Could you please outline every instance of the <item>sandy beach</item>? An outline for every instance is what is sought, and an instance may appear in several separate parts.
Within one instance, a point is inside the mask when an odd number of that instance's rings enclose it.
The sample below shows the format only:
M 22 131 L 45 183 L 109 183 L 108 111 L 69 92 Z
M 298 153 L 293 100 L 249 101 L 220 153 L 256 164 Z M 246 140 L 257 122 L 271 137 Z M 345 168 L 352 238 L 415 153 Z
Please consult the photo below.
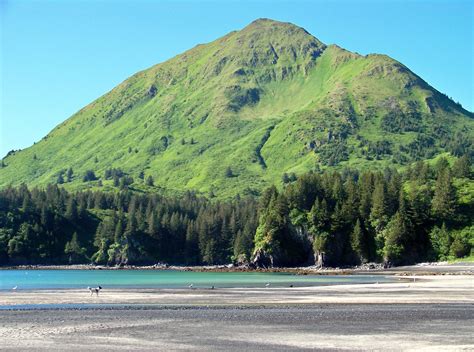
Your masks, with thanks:
M 5 291 L 0 293 L 0 306 L 8 310 L 0 310 L 0 350 L 29 350 L 48 351 L 97 349 L 134 351 L 145 350 L 345 350 L 474 350 L 474 275 L 445 275 L 421 276 L 414 270 L 415 275 L 399 277 L 400 281 L 393 283 L 287 288 L 229 289 L 104 289 L 98 297 L 90 295 L 87 290 L 65 290 Z
M 337 285 L 329 286 L 282 288 L 219 288 L 212 290 L 208 288 L 200 289 L 135 289 L 131 290 L 119 289 L 103 289 L 99 296 L 91 295 L 87 289 L 47 290 L 34 290 L 0 291 L 0 306 L 43 304 L 128 304 L 181 305 L 257 305 L 280 304 L 319 304 L 323 303 L 358 304 L 364 303 L 375 304 L 460 303 L 474 303 L 474 276 L 464 275 L 437 275 L 435 276 L 407 276 L 399 277 L 400 282 L 379 284 Z

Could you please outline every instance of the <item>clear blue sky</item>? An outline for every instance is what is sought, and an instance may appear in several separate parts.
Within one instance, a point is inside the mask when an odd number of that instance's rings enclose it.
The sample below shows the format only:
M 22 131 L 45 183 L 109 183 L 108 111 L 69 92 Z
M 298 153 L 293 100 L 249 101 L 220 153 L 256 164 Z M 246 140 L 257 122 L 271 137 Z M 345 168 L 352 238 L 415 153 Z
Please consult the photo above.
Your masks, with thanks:
M 436 88 L 461 103 L 470 111 L 474 110 L 473 0 L 400 0 L 280 1 L 276 0 L 244 1 L 201 1 L 197 0 L 165 1 L 130 0 L 126 1 L 96 0 L 68 1 L 0 0 L 1 59 L 0 132 L 0 157 L 5 155 L 8 150 L 26 147 L 39 140 L 55 126 L 135 72 L 167 59 L 198 44 L 214 40 L 232 30 L 240 29 L 256 18 L 264 17 L 291 22 L 303 27 L 326 44 L 335 44 L 362 54 L 384 53 L 402 62 Z

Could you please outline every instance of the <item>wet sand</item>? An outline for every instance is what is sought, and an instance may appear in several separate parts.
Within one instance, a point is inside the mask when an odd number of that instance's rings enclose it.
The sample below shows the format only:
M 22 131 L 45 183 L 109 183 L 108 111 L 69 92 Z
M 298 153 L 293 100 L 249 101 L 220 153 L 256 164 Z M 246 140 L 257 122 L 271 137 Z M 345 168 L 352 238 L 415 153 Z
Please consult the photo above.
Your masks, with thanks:
M 1 312 L 0 333 L 0 349 L 4 351 L 84 351 L 88 350 L 113 351 L 137 351 L 176 350 L 209 351 L 219 350 L 234 351 L 344 350 L 417 351 L 454 351 L 474 349 L 473 337 L 474 309 L 473 304 L 422 304 L 368 305 L 325 304 L 319 305 L 244 308 L 236 306 L 226 307 L 184 307 L 118 309 L 11 311 Z
M 396 283 L 287 288 L 229 289 L 167 289 L 111 290 L 104 288 L 99 297 L 91 296 L 87 290 L 46 290 L 7 292 L 0 292 L 0 305 L 16 309 L 0 310 L 0 350 L 76 351 L 91 350 L 195 350 L 199 351 L 220 350 L 311 350 L 436 350 L 443 351 L 474 350 L 474 275 L 442 275 L 422 276 L 406 276 Z M 54 309 L 45 309 L 41 304 L 53 305 Z M 33 305 L 24 310 L 24 305 Z M 95 304 L 88 307 L 83 304 Z

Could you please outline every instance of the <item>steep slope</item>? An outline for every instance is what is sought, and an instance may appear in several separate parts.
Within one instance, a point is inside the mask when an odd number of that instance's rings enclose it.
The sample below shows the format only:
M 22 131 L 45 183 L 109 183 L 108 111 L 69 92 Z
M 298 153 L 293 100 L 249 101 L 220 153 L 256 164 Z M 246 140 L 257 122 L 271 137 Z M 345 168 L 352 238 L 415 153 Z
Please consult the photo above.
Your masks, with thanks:
M 474 123 L 471 113 L 438 92 L 400 63 L 384 55 L 360 56 L 333 45 L 327 46 L 301 28 L 291 24 L 261 18 L 240 31 L 233 32 L 209 44 L 200 45 L 163 63 L 136 74 L 59 125 L 38 143 L 24 150 L 11 153 L 2 160 L 4 165 L 0 170 L 0 186 L 24 182 L 34 185 L 56 182 L 60 173 L 69 168 L 73 168 L 74 176 L 65 185 L 71 189 L 97 186 L 98 181 L 84 182 L 82 177 L 87 170 L 93 170 L 105 188 L 112 187 L 113 181 L 105 179 L 106 169 L 118 168 L 135 179 L 132 187 L 147 190 L 157 188 L 144 185 L 140 178 L 153 176 L 156 185 L 172 191 L 194 190 L 224 196 L 259 192 L 266 185 L 279 181 L 285 171 L 298 173 L 320 167 L 382 167 L 388 165 L 402 165 L 421 158 L 430 158 L 444 152 L 461 154 L 472 151 Z

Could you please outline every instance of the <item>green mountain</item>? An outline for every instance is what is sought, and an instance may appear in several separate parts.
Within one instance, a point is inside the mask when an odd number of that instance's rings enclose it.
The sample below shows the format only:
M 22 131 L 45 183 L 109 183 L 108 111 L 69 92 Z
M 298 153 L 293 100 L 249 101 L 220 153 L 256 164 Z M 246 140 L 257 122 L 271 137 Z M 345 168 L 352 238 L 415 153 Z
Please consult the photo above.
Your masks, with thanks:
M 24 150 L 11 152 L 3 159 L 0 171 L 0 187 L 12 184 L 42 185 L 58 181 L 58 174 L 64 174 L 64 186 L 73 189 L 101 186 L 106 190 L 114 187 L 110 169 L 117 169 L 134 179 L 131 188 L 148 191 L 159 187 L 173 192 L 191 189 L 221 197 L 260 192 L 267 185 L 280 182 L 284 173 L 297 174 L 317 168 L 375 168 L 389 166 L 401 167 L 415 160 L 433 158 L 442 153 L 460 154 L 473 153 L 474 115 L 433 88 L 402 64 L 384 55 L 373 54 L 362 56 L 333 45 L 326 45 L 301 28 L 291 24 L 260 18 L 240 31 L 232 32 L 213 42 L 195 47 L 167 61 L 137 73 L 60 124 L 39 142 Z M 83 181 L 83 175 L 91 169 L 101 181 Z M 155 186 L 147 185 L 143 180 L 153 176 Z M 73 173 L 68 182 L 65 171 L 72 167 Z

